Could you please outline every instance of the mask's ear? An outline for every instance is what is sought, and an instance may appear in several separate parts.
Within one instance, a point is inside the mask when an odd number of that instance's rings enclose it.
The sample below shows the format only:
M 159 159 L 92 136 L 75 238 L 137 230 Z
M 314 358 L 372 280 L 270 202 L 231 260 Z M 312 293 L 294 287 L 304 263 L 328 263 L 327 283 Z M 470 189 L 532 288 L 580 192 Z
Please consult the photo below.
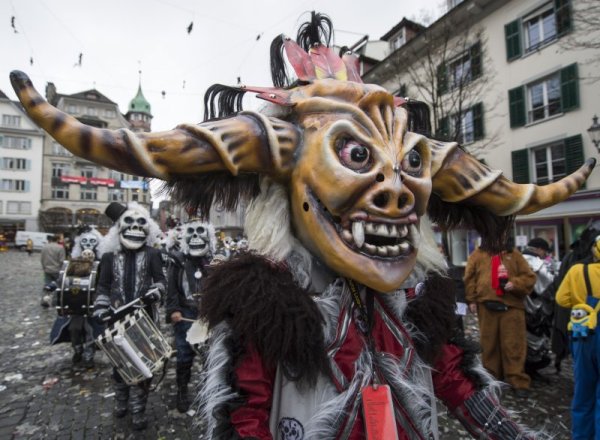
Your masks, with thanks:
M 299 133 L 293 124 L 252 112 L 242 112 L 229 118 L 212 120 L 196 125 L 183 124 L 170 131 L 151 133 L 135 133 L 126 129 L 112 130 L 96 128 L 83 124 L 73 117 L 53 107 L 36 91 L 25 73 L 13 70 L 10 76 L 12 84 L 25 110 L 32 120 L 72 153 L 101 165 L 130 174 L 167 180 L 188 179 L 207 173 L 222 172 L 235 176 L 242 173 L 256 173 L 269 175 L 277 181 L 287 179 L 293 165 L 293 154 L 299 143 Z
M 502 176 L 501 171 L 491 169 L 464 151 L 455 143 L 447 143 L 429 140 L 432 156 L 432 197 L 429 208 L 432 219 L 441 225 L 449 227 L 461 225 L 474 228 L 482 234 L 483 239 L 504 241 L 503 234 L 510 225 L 514 216 L 533 213 L 566 200 L 582 186 L 594 168 L 596 160 L 592 158 L 588 159 L 578 170 L 558 181 L 544 186 L 538 186 L 534 184 L 517 184 Z

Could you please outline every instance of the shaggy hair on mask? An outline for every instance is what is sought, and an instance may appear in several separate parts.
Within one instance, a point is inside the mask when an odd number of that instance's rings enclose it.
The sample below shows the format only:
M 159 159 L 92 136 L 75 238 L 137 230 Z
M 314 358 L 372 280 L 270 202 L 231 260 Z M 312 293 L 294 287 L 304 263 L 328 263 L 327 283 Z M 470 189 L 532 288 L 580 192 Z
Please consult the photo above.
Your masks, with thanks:
M 205 291 L 200 309 L 200 318 L 206 319 L 211 329 L 224 320 L 231 328 L 234 339 L 239 339 L 244 347 L 252 346 L 256 349 L 268 368 L 276 368 L 280 362 L 284 375 L 290 380 L 311 385 L 315 384 L 319 373 L 327 373 L 328 365 L 323 337 L 321 315 L 315 303 L 306 290 L 299 287 L 285 264 L 272 261 L 251 253 L 245 253 L 230 261 L 211 267 L 204 285 Z

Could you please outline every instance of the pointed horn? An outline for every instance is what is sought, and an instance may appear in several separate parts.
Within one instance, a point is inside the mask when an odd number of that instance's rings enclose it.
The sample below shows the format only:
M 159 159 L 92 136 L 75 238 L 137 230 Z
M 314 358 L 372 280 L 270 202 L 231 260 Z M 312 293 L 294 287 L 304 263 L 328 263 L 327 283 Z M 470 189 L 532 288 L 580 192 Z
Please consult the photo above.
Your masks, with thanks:
M 440 197 L 443 202 L 458 203 L 462 202 L 469 205 L 483 207 L 494 214 L 500 216 L 522 215 L 532 213 L 561 202 L 565 200 L 579 189 L 587 179 L 595 165 L 595 159 L 590 158 L 577 171 L 555 183 L 543 186 L 539 186 L 532 184 L 517 184 L 503 177 L 501 171 L 491 169 L 458 147 L 456 143 L 448 143 L 430 140 L 429 144 L 432 157 L 432 191 Z
M 244 112 L 227 119 L 208 121 L 198 125 L 181 125 L 170 131 L 153 133 L 134 133 L 127 129 L 112 130 L 96 128 L 83 124 L 73 117 L 53 107 L 35 90 L 29 78 L 23 72 L 13 71 L 10 76 L 12 84 L 28 115 L 62 145 L 74 154 L 99 164 L 125 173 L 167 180 L 174 177 L 191 176 L 195 174 L 225 170 L 234 175 L 243 172 L 256 172 L 268 174 L 277 179 L 283 179 L 291 170 L 294 151 L 299 142 L 299 134 L 293 125 L 275 118 L 268 118 L 258 113 Z

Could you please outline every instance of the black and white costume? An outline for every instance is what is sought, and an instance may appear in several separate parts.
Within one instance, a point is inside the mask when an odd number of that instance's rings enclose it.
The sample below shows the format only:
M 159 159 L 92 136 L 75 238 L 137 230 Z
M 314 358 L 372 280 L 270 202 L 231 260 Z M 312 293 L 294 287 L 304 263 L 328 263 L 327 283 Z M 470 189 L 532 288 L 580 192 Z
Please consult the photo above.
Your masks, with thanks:
M 121 307 L 137 299 L 141 299 L 149 315 L 156 321 L 158 317 L 157 305 L 165 290 L 166 281 L 163 272 L 160 250 L 152 247 L 152 241 L 157 235 L 158 226 L 150 219 L 148 211 L 136 203 L 131 203 L 126 207 L 117 203 L 111 203 L 106 210 L 106 214 L 116 222 L 107 235 L 102 249 L 103 253 L 100 265 L 100 276 L 98 281 L 94 315 L 99 322 L 111 322 L 111 310 Z M 127 405 L 129 401 L 134 429 L 143 429 L 148 425 L 144 414 L 151 380 L 144 381 L 135 386 L 126 385 L 115 368 L 113 374 L 115 393 L 115 417 L 124 417 L 128 410 Z

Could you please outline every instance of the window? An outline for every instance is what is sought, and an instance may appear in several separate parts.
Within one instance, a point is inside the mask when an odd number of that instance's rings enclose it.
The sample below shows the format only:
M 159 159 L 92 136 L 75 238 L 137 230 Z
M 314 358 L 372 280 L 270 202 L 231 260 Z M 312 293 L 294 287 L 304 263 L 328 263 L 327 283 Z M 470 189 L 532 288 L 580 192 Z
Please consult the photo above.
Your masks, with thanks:
M 81 168 L 81 177 L 92 178 L 96 177 L 97 169 L 96 167 L 90 166 L 86 166 Z
M 7 214 L 31 214 L 31 202 L 15 201 L 7 201 L 6 210 L 7 208 Z
M 69 197 L 69 185 L 54 185 L 52 188 L 52 198 L 55 199 L 68 199 Z
M 448 0 L 448 5 L 450 10 L 451 9 L 457 6 L 464 1 L 462 0 Z
M 520 127 L 533 122 L 540 121 L 559 114 L 570 111 L 579 107 L 579 98 L 577 64 L 572 64 L 554 74 L 520 87 L 509 90 L 509 102 L 510 124 L 511 128 Z
M 19 128 L 21 125 L 21 117 L 17 115 L 2 115 L 2 125 L 6 127 L 12 127 Z
M 0 182 L 0 191 L 28 192 L 29 190 L 29 181 L 24 180 L 10 179 L 2 179 Z
M 0 214 L 3 214 L 3 204 L 1 200 L 0 201 Z
M 523 24 L 525 52 L 530 52 L 536 50 L 540 47 L 557 38 L 556 19 L 552 5 L 548 4 L 543 11 L 537 13 L 533 16 L 528 17 L 523 20 Z
M 125 174 L 114 170 L 110 170 L 109 178 L 110 178 L 118 182 L 124 180 L 125 180 Z
M 119 189 L 109 189 L 109 201 L 121 202 L 125 201 L 124 193 L 125 192 Z
M 398 34 L 393 37 L 392 38 L 390 42 L 391 44 L 391 48 L 392 50 L 396 50 L 403 46 L 406 42 L 405 32 L 405 28 L 402 28 Z
M 441 64 L 437 69 L 438 94 L 443 94 L 454 89 L 462 87 L 480 76 L 482 72 L 482 64 L 481 43 L 477 42 L 458 56 L 448 62 Z
M 72 156 L 72 155 L 68 150 L 58 143 L 54 141 L 52 143 L 52 155 L 61 156 Z
M 80 199 L 83 200 L 97 200 L 97 191 L 96 187 L 88 187 L 82 186 L 80 192 Z
M 67 112 L 71 114 L 77 114 L 79 111 L 78 106 L 74 104 L 68 104 L 67 107 Z
M 17 149 L 31 149 L 31 140 L 30 138 L 15 136 L 0 136 L 0 140 L 2 141 L 2 147 L 6 148 Z
M 468 144 L 481 139 L 484 137 L 483 118 L 483 111 L 482 104 L 478 103 L 460 114 L 455 114 L 442 118 L 439 123 L 439 127 L 442 137 L 453 140 L 462 144 Z
M 70 164 L 66 163 L 52 163 L 52 177 L 53 177 L 57 178 L 63 176 L 68 176 L 70 173 Z
M 116 116 L 116 112 L 114 110 L 110 109 L 105 109 L 104 112 L 104 116 L 108 118 L 115 118 Z
M 86 114 L 92 116 L 97 116 L 97 109 L 93 107 L 88 107 L 86 111 Z
M 513 151 L 512 156 L 513 180 L 517 183 L 533 183 L 542 185 L 554 182 L 577 170 L 584 162 L 583 146 L 581 134 L 560 141 L 556 141 L 532 148 Z
M 139 201 L 139 189 L 137 190 L 132 190 L 131 199 L 133 201 Z
M 505 25 L 505 33 L 507 60 L 510 61 L 519 58 L 524 53 L 529 53 L 541 48 L 565 34 L 571 30 L 571 17 L 570 0 L 553 0 L 540 7 L 530 14 Z
M 1 169 L 8 170 L 29 170 L 30 168 L 31 161 L 27 159 L 21 158 L 5 158 L 0 158 L 0 165 Z

